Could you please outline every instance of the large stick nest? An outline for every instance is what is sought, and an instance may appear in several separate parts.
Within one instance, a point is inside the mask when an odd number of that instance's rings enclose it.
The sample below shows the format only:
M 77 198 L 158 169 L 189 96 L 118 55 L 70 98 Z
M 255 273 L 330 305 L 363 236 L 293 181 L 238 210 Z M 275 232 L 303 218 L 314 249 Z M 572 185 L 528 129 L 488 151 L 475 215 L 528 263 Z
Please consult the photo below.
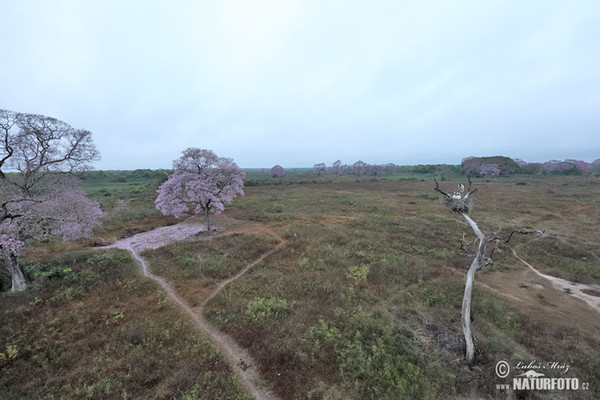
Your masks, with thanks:
M 469 214 L 473 207 L 473 201 L 471 197 L 459 197 L 461 198 L 453 197 L 442 197 L 441 201 L 443 205 L 455 212 L 464 213 Z
M 439 184 L 435 178 L 434 179 L 436 185 L 435 190 L 444 196 L 441 201 L 442 204 L 448 208 L 456 212 L 467 214 L 469 214 L 473 207 L 473 201 L 471 195 L 475 193 L 478 190 L 476 189 L 471 190 L 471 186 L 472 182 L 469 176 L 469 186 L 465 194 L 463 196 L 464 187 L 461 183 L 459 186 L 459 191 L 452 194 L 452 195 L 440 189 Z

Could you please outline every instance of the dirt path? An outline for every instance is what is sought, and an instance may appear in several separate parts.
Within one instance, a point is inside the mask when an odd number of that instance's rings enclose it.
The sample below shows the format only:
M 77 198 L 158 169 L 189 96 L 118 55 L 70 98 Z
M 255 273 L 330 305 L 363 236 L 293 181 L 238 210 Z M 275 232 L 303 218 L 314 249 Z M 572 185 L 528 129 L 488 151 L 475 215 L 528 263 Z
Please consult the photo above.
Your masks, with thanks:
M 555 325 L 562 325 L 566 327 L 576 326 L 589 332 L 600 332 L 600 321 L 597 317 L 600 310 L 600 297 L 585 293 L 585 291 L 600 292 L 600 285 L 576 283 L 549 275 L 543 274 L 516 254 L 514 254 L 518 262 L 514 264 L 510 270 L 501 272 L 491 267 L 479 272 L 476 281 L 476 287 L 481 287 L 507 299 L 511 304 L 528 318 L 545 319 Z M 464 271 L 445 266 L 444 269 L 464 277 Z
M 219 292 L 232 282 L 244 275 L 247 271 L 283 246 L 284 241 L 252 262 L 248 264 L 236 275 L 220 283 L 208 297 L 204 300 L 200 306 L 194 309 L 180 297 L 168 282 L 161 277 L 152 274 L 140 253 L 147 249 L 154 249 L 174 242 L 184 240 L 204 229 L 201 223 L 191 218 L 179 224 L 160 228 L 138 234 L 131 237 L 122 239 L 108 246 L 101 248 L 116 248 L 128 250 L 141 265 L 143 274 L 159 283 L 170 299 L 185 311 L 196 325 L 204 331 L 215 345 L 219 348 L 251 396 L 258 400 L 278 399 L 272 392 L 268 390 L 260 378 L 255 368 L 255 364 L 249 353 L 238 345 L 233 339 L 214 328 L 207 322 L 203 315 L 204 308 Z
M 587 303 L 592 308 L 599 312 L 600 312 L 600 297 L 590 295 L 582 291 L 587 290 L 596 292 L 600 292 L 600 285 L 591 284 L 591 285 L 576 283 L 560 278 L 544 274 L 540 272 L 530 264 L 518 256 L 515 250 L 511 249 L 515 257 L 539 276 L 549 281 L 553 287 Z

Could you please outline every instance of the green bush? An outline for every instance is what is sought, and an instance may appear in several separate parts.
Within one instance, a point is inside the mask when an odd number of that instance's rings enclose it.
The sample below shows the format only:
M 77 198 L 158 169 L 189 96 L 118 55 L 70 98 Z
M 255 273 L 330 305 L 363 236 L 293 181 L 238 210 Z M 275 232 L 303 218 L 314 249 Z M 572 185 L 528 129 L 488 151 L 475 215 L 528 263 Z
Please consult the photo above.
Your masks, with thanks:
M 23 268 L 26 274 L 30 279 L 34 279 L 38 277 L 59 278 L 74 279 L 75 275 L 72 269 L 73 268 L 38 263 L 33 261 L 27 261 L 23 263 Z
M 316 360 L 329 365 L 333 364 L 338 365 L 342 380 L 347 388 L 358 392 L 362 398 L 373 399 L 422 398 L 435 398 L 444 388 L 444 384 L 450 377 L 442 371 L 440 366 L 425 359 L 423 355 L 411 347 L 412 334 L 393 325 L 387 316 L 376 313 L 367 313 L 359 307 L 356 311 L 336 310 L 334 320 L 329 322 L 322 319 L 315 325 L 310 328 L 304 339 L 310 355 Z
M 252 320 L 257 321 L 267 318 L 276 318 L 281 317 L 290 312 L 290 307 L 285 299 L 273 297 L 268 299 L 262 298 L 256 298 L 255 300 L 248 303 L 245 310 L 245 315 L 249 316 Z

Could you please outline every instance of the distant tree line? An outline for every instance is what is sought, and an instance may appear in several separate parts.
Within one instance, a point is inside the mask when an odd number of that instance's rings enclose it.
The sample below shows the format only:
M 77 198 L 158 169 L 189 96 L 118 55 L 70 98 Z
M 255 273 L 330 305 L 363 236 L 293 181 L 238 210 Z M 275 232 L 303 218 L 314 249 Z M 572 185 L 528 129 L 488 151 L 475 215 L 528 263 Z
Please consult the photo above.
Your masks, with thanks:
M 351 165 L 343 164 L 339 159 L 330 165 L 323 163 L 317 163 L 311 168 L 299 168 L 286 170 L 280 165 L 276 165 L 270 169 L 263 168 L 255 171 L 273 178 L 283 177 L 289 172 L 295 176 L 304 176 L 308 175 L 321 176 L 338 176 L 343 175 L 372 176 L 389 175 L 402 173 L 423 174 L 433 174 L 444 177 L 450 175 L 466 175 L 474 177 L 491 177 L 506 176 L 519 173 L 533 175 L 537 174 L 554 175 L 582 175 L 596 173 L 600 173 L 600 158 L 590 163 L 581 160 L 567 159 L 563 161 L 553 160 L 542 163 L 529 163 L 517 158 L 512 158 L 504 156 L 492 156 L 490 157 L 468 157 L 462 160 L 461 164 L 454 165 L 446 164 L 397 165 L 393 163 L 381 164 L 369 164 L 360 160 Z M 165 181 L 172 170 L 164 169 L 158 170 L 138 169 L 134 171 L 87 171 L 76 175 L 81 179 L 90 181 L 125 182 L 148 180 L 159 184 Z M 255 179 L 250 178 L 249 187 L 259 182 Z M 255 170 L 249 169 L 247 173 Z
M 138 169 L 134 170 L 99 170 L 87 171 L 75 174 L 81 181 L 96 182 L 101 182 L 124 183 L 136 181 L 157 181 L 161 183 L 165 180 L 167 175 L 172 172 L 172 170 L 162 169 L 157 170 L 145 169 Z
M 338 160 L 328 167 L 325 163 L 318 163 L 313 166 L 313 174 L 318 176 L 325 175 L 359 175 L 357 176 L 368 175 L 374 176 L 381 175 L 389 175 L 399 173 L 436 173 L 444 175 L 447 174 L 460 173 L 460 166 L 456 165 L 438 164 L 430 164 L 424 165 L 420 164 L 415 166 L 400 166 L 393 163 L 379 164 L 369 164 L 360 160 L 351 165 L 345 164 Z
M 505 176 L 518 173 L 527 174 L 575 175 L 583 175 L 593 173 L 600 173 L 600 158 L 590 163 L 581 160 L 569 159 L 562 161 L 556 160 L 552 160 L 542 163 L 528 163 L 520 159 L 513 159 L 503 156 L 494 156 L 492 157 L 468 157 L 462 160 L 460 173 L 471 176 L 490 177 Z

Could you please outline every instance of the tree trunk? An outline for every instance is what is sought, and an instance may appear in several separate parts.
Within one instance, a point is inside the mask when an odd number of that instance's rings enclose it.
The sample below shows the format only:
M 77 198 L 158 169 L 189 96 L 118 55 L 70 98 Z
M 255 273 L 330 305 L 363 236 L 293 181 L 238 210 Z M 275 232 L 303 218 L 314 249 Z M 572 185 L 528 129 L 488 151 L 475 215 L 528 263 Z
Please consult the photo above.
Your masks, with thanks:
M 478 227 L 476 223 L 465 213 L 461 213 L 470 225 L 479 239 L 478 253 L 472 262 L 467 274 L 462 306 L 462 326 L 465 339 L 466 349 L 466 360 L 469 365 L 474 362 L 475 351 L 471 329 L 471 306 L 472 292 L 475 274 L 479 269 L 483 268 L 486 248 L 488 243 L 488 240 Z
M 5 265 L 11 276 L 12 284 L 11 291 L 16 292 L 26 290 L 28 282 L 19 263 L 19 257 L 13 254 L 5 255 L 4 261 Z
M 462 327 L 465 339 L 466 349 L 466 360 L 469 365 L 474 362 L 474 346 L 471 329 L 471 307 L 472 291 L 475 273 L 477 269 L 478 260 L 476 259 L 472 263 L 467 273 L 465 288 L 462 306 Z
M 207 207 L 205 207 L 203 211 L 204 211 L 204 217 L 205 229 L 208 233 L 209 229 L 209 208 Z

